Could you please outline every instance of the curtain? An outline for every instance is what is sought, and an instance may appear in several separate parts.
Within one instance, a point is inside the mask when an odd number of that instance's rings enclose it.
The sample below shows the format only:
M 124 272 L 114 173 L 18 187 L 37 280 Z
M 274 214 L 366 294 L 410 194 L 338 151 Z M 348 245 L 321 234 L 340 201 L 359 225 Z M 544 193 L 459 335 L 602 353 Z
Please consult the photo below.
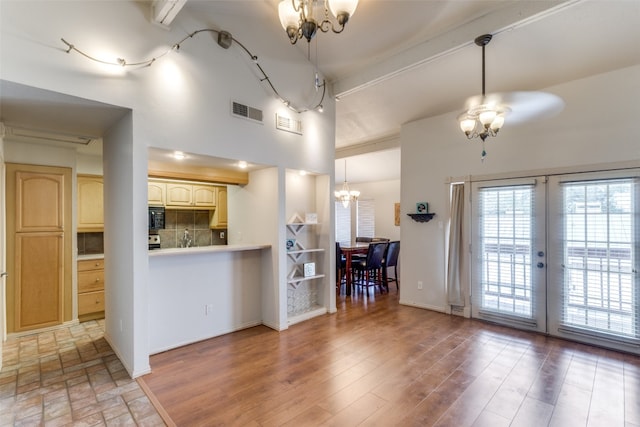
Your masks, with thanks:
M 447 265 L 447 295 L 449 305 L 464 306 L 464 296 L 462 290 L 460 278 L 462 259 L 462 242 L 463 224 L 464 202 L 464 184 L 453 184 L 451 188 L 451 197 L 449 239 L 449 247 Z

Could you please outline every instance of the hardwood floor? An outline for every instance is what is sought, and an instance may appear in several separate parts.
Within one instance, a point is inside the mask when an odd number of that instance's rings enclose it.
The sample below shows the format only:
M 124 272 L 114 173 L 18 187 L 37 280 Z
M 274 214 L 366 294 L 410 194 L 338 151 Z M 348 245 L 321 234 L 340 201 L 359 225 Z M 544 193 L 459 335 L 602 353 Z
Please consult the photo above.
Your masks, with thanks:
M 260 326 L 151 356 L 152 373 L 141 378 L 177 426 L 237 425 L 242 426 L 314 426 L 318 425 L 409 426 L 640 426 L 640 358 L 633 356 L 425 310 L 399 305 L 397 292 L 392 288 L 390 295 L 339 297 L 337 314 L 323 316 L 293 326 L 282 333 Z

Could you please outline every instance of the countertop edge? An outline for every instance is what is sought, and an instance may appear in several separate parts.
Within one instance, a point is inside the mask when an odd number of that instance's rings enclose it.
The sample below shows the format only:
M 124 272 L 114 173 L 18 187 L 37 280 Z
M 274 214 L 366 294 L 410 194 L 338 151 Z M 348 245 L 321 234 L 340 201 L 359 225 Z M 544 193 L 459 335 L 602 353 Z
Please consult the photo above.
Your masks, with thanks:
M 86 254 L 84 255 L 77 255 L 77 259 L 78 261 L 87 260 L 104 259 L 104 254 Z
M 266 249 L 272 246 L 269 244 L 253 244 L 239 245 L 220 245 L 185 248 L 176 248 L 160 249 L 148 250 L 149 257 L 180 255 L 190 255 L 212 253 L 216 253 L 233 252 Z

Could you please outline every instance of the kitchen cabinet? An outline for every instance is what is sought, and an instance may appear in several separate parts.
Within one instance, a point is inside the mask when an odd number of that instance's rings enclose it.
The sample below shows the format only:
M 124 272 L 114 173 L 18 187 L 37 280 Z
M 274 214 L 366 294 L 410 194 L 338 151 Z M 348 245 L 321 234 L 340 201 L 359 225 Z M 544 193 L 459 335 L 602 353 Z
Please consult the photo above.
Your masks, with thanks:
M 228 225 L 227 216 L 227 187 L 218 187 L 217 192 L 217 202 L 215 211 L 211 214 L 210 228 L 215 229 L 226 229 Z
M 148 181 L 148 205 L 155 206 L 164 206 L 166 201 L 166 185 L 164 182 L 152 181 Z
M 78 213 L 77 228 L 77 232 L 99 232 L 104 231 L 104 202 L 103 196 L 104 192 L 103 177 L 90 175 L 77 175 L 77 215 Z
M 176 182 L 166 182 L 166 201 L 165 205 L 168 207 L 198 207 L 207 209 L 216 207 L 217 195 L 217 187 L 212 185 L 195 184 Z
M 104 278 L 104 258 L 95 258 L 97 259 L 78 260 L 78 317 L 80 321 L 98 319 L 104 317 L 104 291 L 105 287 Z

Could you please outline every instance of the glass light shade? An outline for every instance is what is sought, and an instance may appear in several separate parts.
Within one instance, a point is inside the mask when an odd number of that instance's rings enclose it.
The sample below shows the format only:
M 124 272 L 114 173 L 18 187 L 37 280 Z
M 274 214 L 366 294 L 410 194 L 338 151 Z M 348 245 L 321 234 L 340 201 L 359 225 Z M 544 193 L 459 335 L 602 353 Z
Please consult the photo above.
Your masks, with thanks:
M 466 134 L 472 133 L 476 126 L 476 122 L 475 119 L 467 117 L 468 118 L 461 119 L 460 122 L 460 127 L 462 131 Z
M 345 13 L 349 15 L 349 17 L 353 16 L 358 4 L 358 0 L 328 0 L 330 10 L 331 10 L 332 14 L 336 17 L 341 13 Z
M 486 128 L 493 122 L 496 117 L 497 113 L 495 110 L 490 109 L 480 113 L 478 116 L 478 119 L 482 125 Z
M 492 121 L 490 126 L 492 130 L 496 131 L 496 132 L 503 126 L 505 119 L 505 118 L 504 114 L 498 114 L 493 121 Z
M 295 11 L 291 0 L 283 0 L 279 3 L 278 10 L 279 16 L 281 24 L 286 31 L 288 27 L 298 28 L 298 22 L 300 17 L 299 13 Z
M 356 190 L 351 190 L 350 193 L 350 197 L 353 199 L 358 198 L 360 194 L 360 192 Z

